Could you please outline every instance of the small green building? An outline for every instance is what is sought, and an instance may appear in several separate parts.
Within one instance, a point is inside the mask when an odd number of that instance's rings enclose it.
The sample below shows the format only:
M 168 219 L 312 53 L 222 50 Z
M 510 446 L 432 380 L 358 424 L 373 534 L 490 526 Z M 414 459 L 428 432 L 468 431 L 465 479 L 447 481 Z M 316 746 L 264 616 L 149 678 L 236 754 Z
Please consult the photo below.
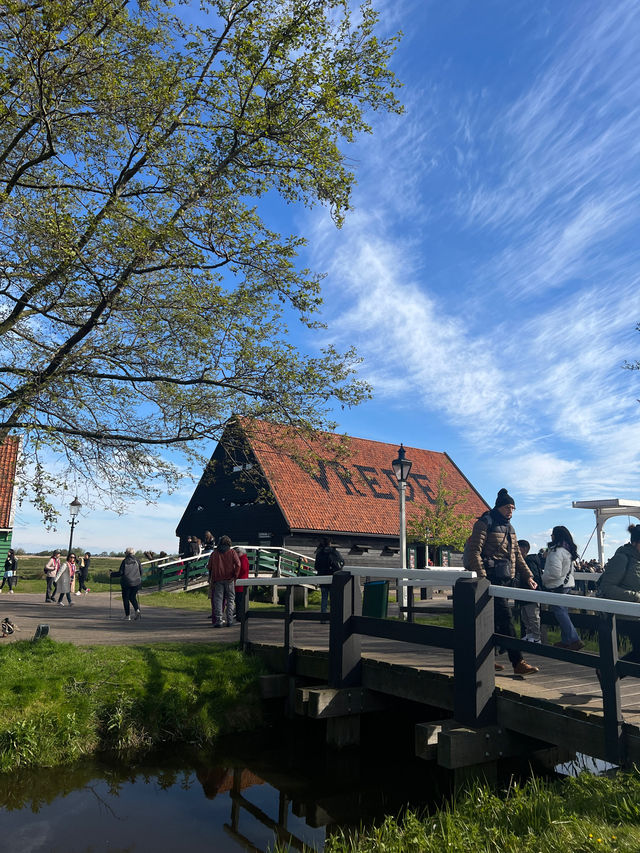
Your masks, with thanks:
M 11 435 L 0 444 L 0 569 L 4 564 L 8 551 L 12 546 L 12 539 L 16 500 L 16 491 L 15 487 L 17 467 L 21 448 L 21 438 Z

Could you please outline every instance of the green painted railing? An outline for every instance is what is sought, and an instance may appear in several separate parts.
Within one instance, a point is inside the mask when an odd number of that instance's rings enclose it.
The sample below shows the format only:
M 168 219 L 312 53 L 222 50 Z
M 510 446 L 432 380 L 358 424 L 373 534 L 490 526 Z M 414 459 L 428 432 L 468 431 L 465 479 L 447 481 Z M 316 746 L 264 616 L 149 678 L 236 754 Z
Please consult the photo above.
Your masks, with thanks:
M 143 570 L 143 588 L 156 587 L 158 591 L 167 590 L 187 589 L 199 585 L 208 580 L 207 568 L 210 551 L 196 557 L 184 558 L 174 558 L 166 562 L 150 561 L 142 564 Z M 287 549 L 274 547 L 242 546 L 246 550 L 252 576 L 265 575 L 287 577 L 316 575 L 310 558 Z

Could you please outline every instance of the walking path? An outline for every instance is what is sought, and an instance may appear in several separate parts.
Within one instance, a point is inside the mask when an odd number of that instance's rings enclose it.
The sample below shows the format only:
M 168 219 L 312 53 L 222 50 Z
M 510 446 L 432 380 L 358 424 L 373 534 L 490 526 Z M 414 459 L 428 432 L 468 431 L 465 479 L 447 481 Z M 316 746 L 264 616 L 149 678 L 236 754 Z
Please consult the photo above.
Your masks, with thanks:
M 174 642 L 238 642 L 240 627 L 213 629 L 207 612 L 163 607 L 144 607 L 144 596 L 140 596 L 142 620 L 129 622 L 124 620 L 120 590 L 112 594 L 111 607 L 109 593 L 91 593 L 80 596 L 72 595 L 73 607 L 45 603 L 43 595 L 25 593 L 3 594 L 0 598 L 0 620 L 8 615 L 20 630 L 13 635 L 5 638 L 2 643 L 32 638 L 39 623 L 49 624 L 49 634 L 54 640 L 82 645 L 96 645 Z M 176 595 L 177 604 L 180 597 Z

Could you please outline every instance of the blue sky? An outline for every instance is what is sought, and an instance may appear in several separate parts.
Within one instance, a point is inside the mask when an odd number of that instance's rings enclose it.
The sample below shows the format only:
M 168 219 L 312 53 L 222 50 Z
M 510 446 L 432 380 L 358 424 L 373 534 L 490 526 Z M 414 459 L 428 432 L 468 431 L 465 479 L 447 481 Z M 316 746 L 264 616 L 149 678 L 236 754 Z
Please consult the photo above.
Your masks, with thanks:
M 280 227 L 306 234 L 310 244 L 300 263 L 326 272 L 324 318 L 329 330 L 297 338 L 312 353 L 328 340 L 342 348 L 354 343 L 363 359 L 362 374 L 374 387 L 374 400 L 352 411 L 336 412 L 339 430 L 358 436 L 447 452 L 489 503 L 504 485 L 516 499 L 514 522 L 518 535 L 541 547 L 554 524 L 567 524 L 582 551 L 595 524 L 591 511 L 571 509 L 571 501 L 610 497 L 638 499 L 640 374 L 622 368 L 640 354 L 640 255 L 638 250 L 640 175 L 640 7 L 633 1 L 562 3 L 378 0 L 384 32 L 405 31 L 393 63 L 403 87 L 404 116 L 373 116 L 374 135 L 359 140 L 346 152 L 359 180 L 353 196 L 354 210 L 338 231 L 325 210 L 277 209 Z M 154 507 L 137 504 L 126 517 L 92 511 L 81 518 L 78 543 L 100 549 L 128 545 L 175 550 L 174 529 L 194 485 L 189 483 Z M 17 513 L 15 546 L 65 544 L 66 528 L 48 535 L 27 507 Z M 606 554 L 625 541 L 626 518 L 606 524 Z M 586 556 L 596 555 L 593 539 Z

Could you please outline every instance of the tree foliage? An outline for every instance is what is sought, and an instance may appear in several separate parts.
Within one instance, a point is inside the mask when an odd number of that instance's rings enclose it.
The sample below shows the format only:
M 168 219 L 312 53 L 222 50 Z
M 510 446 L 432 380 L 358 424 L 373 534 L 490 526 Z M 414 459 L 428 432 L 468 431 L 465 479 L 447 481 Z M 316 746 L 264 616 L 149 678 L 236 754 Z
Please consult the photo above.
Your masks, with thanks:
M 22 433 L 31 485 L 45 513 L 51 484 L 45 463 L 51 451 L 58 455 L 60 477 L 75 476 L 120 499 L 144 493 L 177 475 L 162 451 L 175 446 L 191 453 L 201 439 L 216 440 L 232 413 L 315 429 L 327 426 L 330 406 L 357 404 L 369 390 L 354 377 L 356 354 L 326 349 L 318 358 L 303 354 L 292 343 L 285 324 L 292 318 L 313 329 L 320 300 L 320 277 L 296 264 L 302 238 L 278 233 L 268 222 L 274 201 L 327 205 L 338 226 L 348 208 L 353 178 L 340 147 L 370 129 L 366 118 L 373 110 L 399 110 L 388 62 L 395 40 L 376 37 L 376 14 L 367 2 L 354 14 L 346 0 L 221 0 L 204 4 L 195 24 L 189 24 L 163 0 L 136 3 L 120 0 L 5 0 L 0 16 L 0 434 Z
M 459 551 L 463 550 L 464 544 L 470 533 L 475 516 L 461 510 L 469 490 L 457 492 L 447 487 L 444 472 L 441 471 L 438 478 L 433 502 L 419 506 L 407 523 L 407 534 L 410 541 L 419 542 L 438 548 L 448 547 Z

